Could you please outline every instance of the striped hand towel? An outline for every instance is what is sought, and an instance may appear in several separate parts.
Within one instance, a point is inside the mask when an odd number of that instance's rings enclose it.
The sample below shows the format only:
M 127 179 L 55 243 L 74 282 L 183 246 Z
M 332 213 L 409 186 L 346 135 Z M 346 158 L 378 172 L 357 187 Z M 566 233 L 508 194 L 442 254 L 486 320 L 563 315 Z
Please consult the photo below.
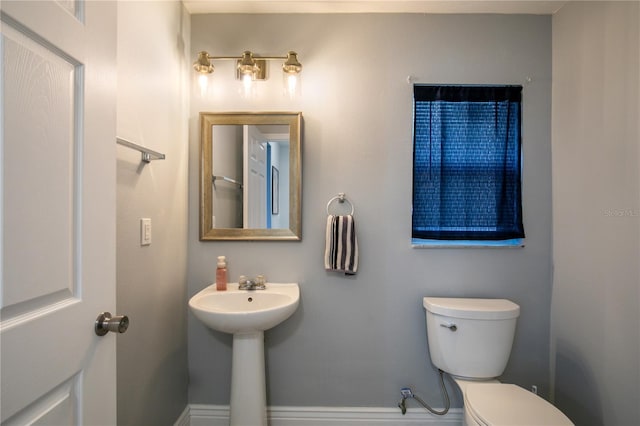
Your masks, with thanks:
M 357 272 L 358 262 L 358 247 L 357 243 L 354 219 L 352 215 L 331 215 L 327 216 L 326 236 L 325 261 L 325 270 L 343 272 L 348 275 L 352 275 Z

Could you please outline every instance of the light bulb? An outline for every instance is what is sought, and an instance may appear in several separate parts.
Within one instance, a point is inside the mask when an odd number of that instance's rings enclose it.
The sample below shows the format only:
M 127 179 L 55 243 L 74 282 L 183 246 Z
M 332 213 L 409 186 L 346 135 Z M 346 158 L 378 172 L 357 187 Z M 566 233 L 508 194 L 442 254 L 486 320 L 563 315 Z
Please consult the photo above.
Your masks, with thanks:
M 200 90 L 200 95 L 204 97 L 206 95 L 208 86 L 208 74 L 200 74 L 198 77 L 198 83 Z
M 250 73 L 246 73 L 242 75 L 242 95 L 246 98 L 252 97 L 254 85 L 252 76 Z
M 300 89 L 301 83 L 300 78 L 300 74 L 292 73 L 283 73 L 283 86 L 284 94 L 291 99 L 295 98 L 295 97 L 300 95 Z

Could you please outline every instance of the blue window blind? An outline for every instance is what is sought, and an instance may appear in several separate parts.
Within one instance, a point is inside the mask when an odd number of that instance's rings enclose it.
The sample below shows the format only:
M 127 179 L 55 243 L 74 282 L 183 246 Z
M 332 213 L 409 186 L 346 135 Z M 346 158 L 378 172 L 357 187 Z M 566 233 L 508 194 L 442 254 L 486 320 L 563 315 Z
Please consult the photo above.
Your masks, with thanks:
M 437 86 L 415 85 L 414 90 L 414 144 L 412 237 L 419 239 L 450 240 L 506 240 L 524 238 L 521 201 L 521 100 L 522 86 Z

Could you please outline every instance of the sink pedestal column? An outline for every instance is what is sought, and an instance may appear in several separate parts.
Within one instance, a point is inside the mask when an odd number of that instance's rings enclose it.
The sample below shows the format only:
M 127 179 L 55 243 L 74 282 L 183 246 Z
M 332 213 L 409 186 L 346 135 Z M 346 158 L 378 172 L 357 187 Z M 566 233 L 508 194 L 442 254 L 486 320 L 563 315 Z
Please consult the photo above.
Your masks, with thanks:
M 264 346 L 264 331 L 247 333 L 237 333 L 233 335 L 232 366 L 230 408 L 230 426 L 267 426 L 265 369 Z

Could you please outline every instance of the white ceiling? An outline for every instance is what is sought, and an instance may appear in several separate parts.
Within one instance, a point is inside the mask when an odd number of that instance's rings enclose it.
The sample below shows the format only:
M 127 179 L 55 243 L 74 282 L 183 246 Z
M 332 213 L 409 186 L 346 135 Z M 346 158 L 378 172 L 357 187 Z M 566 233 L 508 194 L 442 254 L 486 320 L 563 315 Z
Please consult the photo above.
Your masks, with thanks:
M 383 1 L 357 0 L 229 0 L 183 0 L 184 5 L 191 14 L 214 13 L 491 13 L 514 14 L 553 14 L 565 4 L 564 0 L 533 1 L 525 0 L 389 0 Z

